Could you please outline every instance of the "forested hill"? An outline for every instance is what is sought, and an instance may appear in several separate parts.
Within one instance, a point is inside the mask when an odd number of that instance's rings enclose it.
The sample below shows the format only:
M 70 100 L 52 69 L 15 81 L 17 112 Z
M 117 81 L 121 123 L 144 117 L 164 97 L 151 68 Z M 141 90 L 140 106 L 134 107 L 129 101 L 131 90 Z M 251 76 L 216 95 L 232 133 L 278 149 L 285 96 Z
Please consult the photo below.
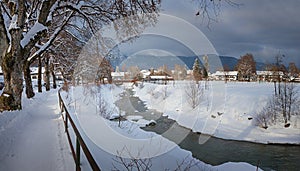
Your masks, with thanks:
M 189 69 L 192 69 L 196 56 L 162 56 L 142 55 L 138 55 L 134 56 L 129 56 L 131 57 L 123 56 L 119 58 L 121 59 L 111 61 L 113 67 L 118 66 L 122 67 L 123 66 L 129 67 L 130 66 L 138 66 L 141 70 L 146 69 L 146 70 L 152 68 L 158 68 L 164 65 L 165 65 L 170 69 L 174 69 L 174 65 L 176 64 L 183 65 L 185 64 Z M 209 65 L 210 71 L 210 72 L 214 72 L 221 69 L 225 66 L 229 68 L 230 70 L 234 70 L 235 67 L 238 61 L 238 59 L 234 57 L 226 56 L 208 55 L 210 67 Z M 264 70 L 265 68 L 265 64 L 263 63 L 257 63 L 257 70 Z M 201 61 L 203 61 L 201 56 Z

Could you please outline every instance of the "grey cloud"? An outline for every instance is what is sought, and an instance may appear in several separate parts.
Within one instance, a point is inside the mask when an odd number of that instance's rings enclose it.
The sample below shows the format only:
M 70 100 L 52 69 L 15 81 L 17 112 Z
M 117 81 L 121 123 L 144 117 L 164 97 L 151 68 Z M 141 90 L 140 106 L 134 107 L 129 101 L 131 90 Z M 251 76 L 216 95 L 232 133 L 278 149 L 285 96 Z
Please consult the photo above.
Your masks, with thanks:
M 300 1 L 296 1 L 290 0 L 286 1 L 272 0 L 266 0 L 262 1 L 258 0 L 253 0 L 251 1 L 243 2 L 243 5 L 238 8 L 230 7 L 223 8 L 220 17 L 220 22 L 213 25 L 210 31 L 204 26 L 200 26 L 200 27 L 210 39 L 220 53 L 231 54 L 235 55 L 238 54 L 242 55 L 246 52 L 253 53 L 259 61 L 271 61 L 277 53 L 284 53 L 287 57 L 285 62 L 295 61 L 300 67 L 300 21 L 298 18 L 300 15 L 298 8 L 300 5 Z
M 215 47 L 217 51 L 220 55 L 229 55 L 239 57 L 247 53 L 252 53 L 258 61 L 267 62 L 271 62 L 274 60 L 274 56 L 280 52 L 286 56 L 285 63 L 296 62 L 300 68 L 300 19 L 299 21 L 300 12 L 299 8 L 300 4 L 300 0 L 267 0 L 235 1 L 244 4 L 237 8 L 227 5 L 221 7 L 221 12 L 219 18 L 219 22 L 211 24 L 209 30 L 205 22 L 202 22 L 201 17 L 195 15 L 197 10 L 198 10 L 194 3 L 190 3 L 194 0 L 163 0 L 161 12 L 177 16 L 186 20 L 193 24 L 197 27 L 205 34 Z M 186 35 L 190 33 L 182 33 Z

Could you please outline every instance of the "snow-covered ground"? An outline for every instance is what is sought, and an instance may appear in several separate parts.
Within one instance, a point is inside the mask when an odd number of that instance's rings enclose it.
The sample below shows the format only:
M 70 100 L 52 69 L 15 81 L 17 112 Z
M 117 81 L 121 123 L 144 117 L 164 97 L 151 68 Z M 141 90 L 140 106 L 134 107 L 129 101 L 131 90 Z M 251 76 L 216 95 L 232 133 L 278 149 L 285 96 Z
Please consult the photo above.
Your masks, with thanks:
M 23 111 L 6 112 L 0 113 L 0 171 L 17 171 L 21 170 L 28 171 L 38 170 L 53 171 L 67 171 L 75 170 L 74 161 L 71 154 L 64 131 L 63 123 L 61 117 L 57 99 L 57 91 L 55 90 L 49 92 L 39 93 L 32 99 L 23 98 Z
M 98 87 L 85 88 L 81 87 L 71 88 L 69 93 L 62 93 L 69 110 L 93 155 L 102 170 L 109 170 L 114 169 L 125 170 L 124 164 L 132 162 L 132 159 L 126 159 L 123 164 L 121 159 L 114 154 L 120 155 L 124 157 L 135 158 L 142 162 L 150 163 L 151 170 L 161 170 L 168 169 L 173 170 L 179 167 L 183 168 L 192 166 L 190 170 L 256 170 L 256 167 L 246 163 L 227 163 L 217 166 L 212 166 L 194 158 L 190 152 L 180 148 L 177 144 L 155 133 L 145 131 L 139 128 L 154 121 L 146 120 L 137 115 L 127 116 L 127 120 L 120 123 L 102 118 L 99 114 L 99 91 L 106 103 L 110 118 L 125 114 L 119 110 L 114 103 L 120 98 L 120 94 L 125 90 L 121 87 L 111 86 L 102 86 L 100 92 Z M 283 125 L 271 126 L 266 130 L 253 125 L 252 120 L 248 120 L 260 109 L 265 105 L 268 98 L 273 92 L 273 84 L 243 83 L 232 83 L 224 84 L 220 82 L 213 82 L 199 107 L 192 109 L 187 102 L 184 88 L 185 82 L 166 85 L 144 84 L 143 88 L 139 87 L 134 88 L 135 94 L 146 103 L 148 108 L 152 108 L 160 111 L 183 126 L 191 128 L 195 131 L 210 134 L 214 136 L 226 139 L 242 140 L 266 143 L 270 142 L 277 143 L 300 143 L 300 121 L 293 118 L 289 128 L 283 128 Z M 74 170 L 75 168 L 64 130 L 57 99 L 57 91 L 53 91 L 38 94 L 32 99 L 23 98 L 23 111 L 0 113 L 0 170 Z M 86 159 L 82 156 L 82 170 L 90 170 Z M 206 141 L 200 139 L 199 143 Z M 151 157 L 151 159 L 144 158 Z
M 260 111 L 267 103 L 268 99 L 273 95 L 273 83 L 251 83 L 229 82 L 226 84 L 223 82 L 211 82 L 207 85 L 208 89 L 201 99 L 201 104 L 194 109 L 193 110 L 186 95 L 186 87 L 189 83 L 185 81 L 167 85 L 159 85 L 148 83 L 144 83 L 142 86 L 134 87 L 135 95 L 146 103 L 148 108 L 155 109 L 163 113 L 170 118 L 175 120 L 181 125 L 185 127 L 190 128 L 194 131 L 225 139 L 248 141 L 262 143 L 300 144 L 300 117 L 297 118 L 292 115 L 291 122 L 291 126 L 288 128 L 284 128 L 283 124 L 278 123 L 266 129 L 255 126 L 254 122 L 256 113 Z M 299 83 L 296 87 L 300 88 Z M 205 139 L 199 141 L 205 141 Z
M 102 98 L 105 102 L 111 116 L 124 115 L 114 104 L 119 98 L 124 89 L 116 86 L 106 85 L 108 86 L 94 87 L 72 87 L 68 93 L 62 93 L 65 101 L 70 111 L 73 111 L 71 115 L 79 126 L 80 133 L 84 134 L 84 138 L 90 148 L 93 149 L 92 152 L 102 170 L 110 170 L 114 168 L 118 170 L 125 170 L 125 164 L 121 162 L 121 159 L 115 156 L 118 155 L 127 158 L 125 163 L 130 163 L 133 158 L 140 162 L 149 163 L 151 170 L 166 170 L 164 169 L 174 170 L 179 167 L 182 169 L 190 167 L 190 170 L 254 170 L 257 168 L 247 163 L 228 163 L 217 166 L 212 166 L 192 157 L 191 152 L 182 149 L 175 143 L 155 133 L 142 130 L 140 127 L 150 122 L 138 116 L 133 116 L 126 118 L 129 120 L 121 121 L 120 125 L 117 121 L 107 120 L 100 116 L 100 109 L 98 105 Z M 102 95 L 101 99 L 98 95 Z

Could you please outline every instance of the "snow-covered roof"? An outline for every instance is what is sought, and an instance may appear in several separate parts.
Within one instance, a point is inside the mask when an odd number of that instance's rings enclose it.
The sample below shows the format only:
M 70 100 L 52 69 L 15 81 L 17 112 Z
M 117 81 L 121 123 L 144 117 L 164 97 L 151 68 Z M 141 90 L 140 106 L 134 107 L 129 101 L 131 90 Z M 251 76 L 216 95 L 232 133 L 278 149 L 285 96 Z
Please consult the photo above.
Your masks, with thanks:
M 141 70 L 143 71 L 139 71 L 143 74 L 143 78 L 145 78 L 151 74 L 152 73 L 148 70 Z
M 189 74 L 189 75 L 193 73 L 193 70 L 187 70 L 187 74 Z
M 231 76 L 237 76 L 238 75 L 238 71 L 230 71 L 226 72 L 222 71 L 217 71 L 214 73 L 210 75 L 215 76 L 226 76 L 224 75 Z
M 124 77 L 125 73 L 126 72 L 111 72 L 111 76 L 114 77 Z
M 259 75 L 274 75 L 273 71 L 256 71 L 256 74 Z M 281 71 L 279 71 L 279 75 L 283 75 L 285 74 Z
M 152 73 L 150 71 L 146 70 L 141 70 L 143 71 L 139 71 L 144 75 L 148 76 Z
M 155 76 L 150 76 L 151 79 L 167 79 L 165 78 L 169 79 L 172 79 L 174 77 L 166 76 L 162 76 L 159 75 Z

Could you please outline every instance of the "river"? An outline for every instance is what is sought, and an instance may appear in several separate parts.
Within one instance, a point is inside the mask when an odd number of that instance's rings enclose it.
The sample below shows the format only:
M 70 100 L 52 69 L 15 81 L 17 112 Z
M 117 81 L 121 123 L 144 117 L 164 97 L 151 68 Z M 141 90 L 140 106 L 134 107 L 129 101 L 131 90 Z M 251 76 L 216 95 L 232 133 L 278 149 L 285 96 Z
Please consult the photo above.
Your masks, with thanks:
M 270 145 L 246 142 L 228 140 L 224 140 L 219 138 L 211 137 L 203 144 L 198 143 L 199 136 L 209 136 L 198 133 L 194 133 L 189 129 L 178 125 L 175 121 L 168 118 L 161 113 L 155 110 L 151 110 L 147 109 L 145 104 L 137 97 L 133 96 L 134 92 L 130 89 L 123 93 L 120 100 L 116 102 L 116 105 L 128 115 L 139 115 L 148 120 L 156 120 L 156 125 L 142 128 L 145 130 L 155 132 L 164 136 L 164 131 L 165 132 L 169 130 L 168 135 L 176 135 L 177 132 L 189 132 L 186 136 L 178 145 L 183 149 L 190 151 L 194 157 L 206 163 L 213 165 L 219 165 L 228 162 L 246 162 L 256 166 L 258 165 L 261 169 L 268 171 L 272 170 L 285 171 L 296 171 L 300 169 L 300 146 L 294 145 Z M 167 138 L 172 141 L 177 141 L 171 136 L 165 136 Z

